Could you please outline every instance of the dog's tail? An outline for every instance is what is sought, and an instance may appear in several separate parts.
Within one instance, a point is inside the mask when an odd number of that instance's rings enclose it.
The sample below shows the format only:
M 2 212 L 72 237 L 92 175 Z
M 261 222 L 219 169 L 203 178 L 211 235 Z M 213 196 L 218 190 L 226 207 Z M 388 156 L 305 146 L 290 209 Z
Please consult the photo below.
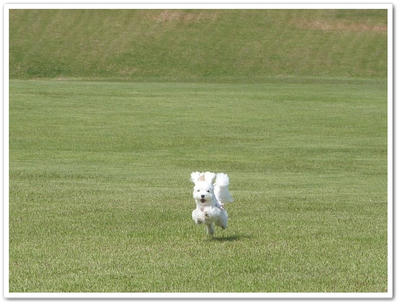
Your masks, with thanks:
M 230 202 L 233 202 L 233 199 L 230 193 L 228 188 L 229 184 L 229 178 L 227 174 L 222 173 L 218 173 L 216 176 L 216 180 L 214 184 L 214 191 L 216 198 L 223 207 L 224 203 Z

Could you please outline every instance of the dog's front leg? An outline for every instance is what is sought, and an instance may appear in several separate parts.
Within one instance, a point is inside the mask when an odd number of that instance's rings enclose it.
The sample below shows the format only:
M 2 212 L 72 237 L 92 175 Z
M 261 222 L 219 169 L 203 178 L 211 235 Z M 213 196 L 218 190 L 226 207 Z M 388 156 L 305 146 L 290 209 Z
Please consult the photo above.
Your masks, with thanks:
M 213 235 L 214 233 L 214 227 L 213 223 L 210 223 L 206 225 L 206 230 L 209 235 Z
M 192 217 L 193 221 L 197 224 L 201 224 L 205 222 L 205 216 L 203 212 L 198 209 L 194 209 L 192 213 Z

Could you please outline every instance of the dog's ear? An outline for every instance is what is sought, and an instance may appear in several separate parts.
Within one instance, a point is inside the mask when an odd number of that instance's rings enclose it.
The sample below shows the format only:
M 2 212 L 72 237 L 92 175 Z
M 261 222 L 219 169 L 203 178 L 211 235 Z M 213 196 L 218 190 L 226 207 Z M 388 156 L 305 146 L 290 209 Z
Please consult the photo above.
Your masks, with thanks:
M 197 181 L 198 181 L 200 177 L 200 172 L 192 172 L 191 175 L 191 180 L 195 185 Z
M 214 179 L 216 176 L 216 174 L 211 172 L 206 172 L 204 173 L 205 181 L 207 181 L 207 183 L 212 184 Z

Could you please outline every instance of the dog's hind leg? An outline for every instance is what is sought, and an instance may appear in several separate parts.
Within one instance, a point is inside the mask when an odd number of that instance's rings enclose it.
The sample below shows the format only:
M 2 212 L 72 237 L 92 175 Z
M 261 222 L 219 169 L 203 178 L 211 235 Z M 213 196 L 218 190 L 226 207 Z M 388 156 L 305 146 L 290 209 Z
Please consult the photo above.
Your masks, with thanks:
M 206 227 L 207 232 L 209 235 L 213 235 L 214 233 L 214 226 L 211 222 L 210 224 L 207 224 Z
M 222 229 L 226 229 L 228 225 L 228 215 L 226 211 L 221 209 L 220 212 L 218 220 L 216 221 L 216 225 L 220 226 Z
M 222 219 L 220 223 L 219 222 L 219 226 L 223 229 L 226 229 L 228 225 L 227 224 L 227 218 L 223 218 L 225 219 Z

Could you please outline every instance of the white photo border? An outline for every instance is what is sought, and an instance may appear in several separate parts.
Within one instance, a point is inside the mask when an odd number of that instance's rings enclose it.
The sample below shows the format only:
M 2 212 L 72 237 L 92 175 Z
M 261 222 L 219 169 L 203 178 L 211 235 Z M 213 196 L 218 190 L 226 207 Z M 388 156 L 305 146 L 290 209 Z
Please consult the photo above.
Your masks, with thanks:
M 3 5 L 3 117 L 3 234 L 3 296 L 8 299 L 60 299 L 64 298 L 73 299 L 198 299 L 202 298 L 215 299 L 348 299 L 388 299 L 393 298 L 393 257 L 394 253 L 393 242 L 393 232 L 394 228 L 393 201 L 394 193 L 393 189 L 394 177 L 393 168 L 394 164 L 393 159 L 394 148 L 393 143 L 394 136 L 393 103 L 394 96 L 393 79 L 394 75 L 393 44 L 393 4 L 357 3 L 311 3 L 307 4 L 297 3 L 279 3 L 271 4 L 252 2 L 254 3 L 229 3 L 225 2 L 217 3 L 206 2 L 202 3 L 185 3 L 181 2 L 169 3 L 164 2 L 154 3 L 118 3 L 114 4 L 108 3 L 31 3 L 7 3 Z M 387 15 L 387 132 L 387 242 L 388 246 L 387 251 L 387 292 L 365 293 L 241 293 L 67 293 L 19 293 L 9 292 L 9 147 L 9 18 L 9 9 L 387 9 Z

